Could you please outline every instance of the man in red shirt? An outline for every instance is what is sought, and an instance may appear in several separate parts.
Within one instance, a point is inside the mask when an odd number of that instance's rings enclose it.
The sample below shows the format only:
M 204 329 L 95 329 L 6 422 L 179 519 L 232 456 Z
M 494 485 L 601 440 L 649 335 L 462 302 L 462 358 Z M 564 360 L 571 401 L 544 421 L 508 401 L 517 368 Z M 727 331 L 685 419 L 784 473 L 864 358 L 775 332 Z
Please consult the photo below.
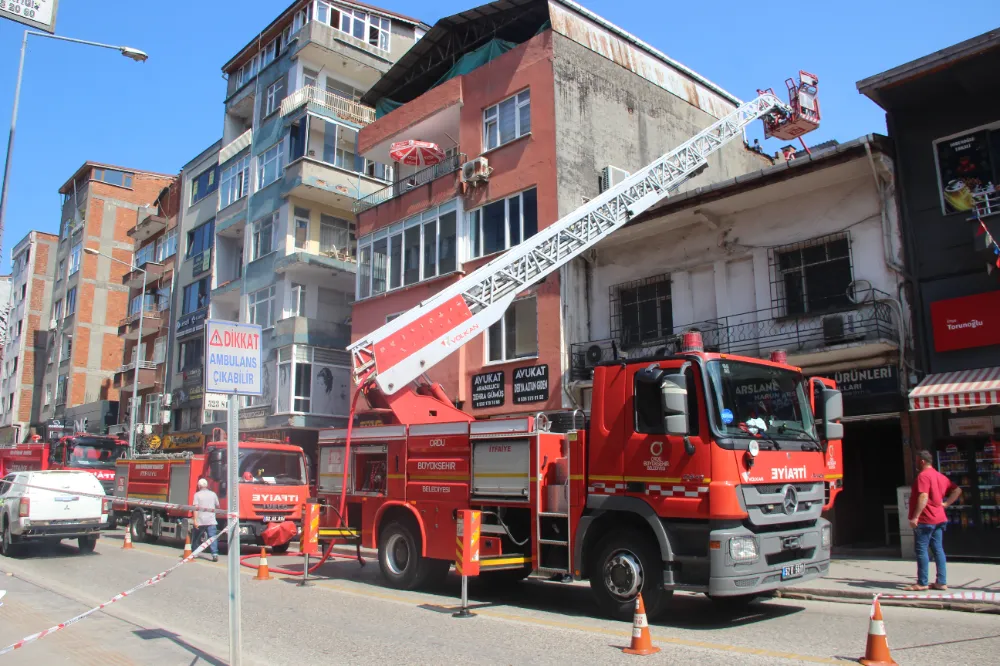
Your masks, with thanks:
M 961 489 L 932 466 L 933 456 L 929 451 L 923 450 L 918 453 L 916 462 L 918 473 L 913 483 L 909 509 L 909 521 L 914 530 L 917 561 L 917 583 L 903 588 L 908 591 L 923 591 L 930 588 L 937 590 L 946 590 L 946 558 L 943 547 L 943 534 L 948 522 L 945 509 L 956 501 L 961 495 Z M 929 575 L 929 549 L 933 552 L 936 568 L 936 582 L 928 587 Z

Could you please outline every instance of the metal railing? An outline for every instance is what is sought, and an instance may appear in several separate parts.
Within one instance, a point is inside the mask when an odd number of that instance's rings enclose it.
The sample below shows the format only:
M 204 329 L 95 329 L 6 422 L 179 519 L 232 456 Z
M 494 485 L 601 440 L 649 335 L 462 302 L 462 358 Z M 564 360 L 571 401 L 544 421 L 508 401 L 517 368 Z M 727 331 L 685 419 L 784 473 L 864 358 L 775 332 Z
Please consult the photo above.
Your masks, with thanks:
M 422 169 L 409 176 L 401 177 L 398 181 L 363 198 L 356 200 L 354 204 L 354 210 L 355 214 L 361 213 L 409 191 L 443 176 L 457 171 L 466 160 L 466 154 L 457 153 L 447 157 L 440 163 Z
M 980 218 L 996 214 L 1000 214 L 1000 190 L 996 189 L 991 186 L 990 189 L 972 195 L 976 212 Z
M 281 101 L 280 116 L 286 116 L 307 103 L 314 103 L 332 111 L 340 118 L 359 125 L 365 126 L 375 121 L 375 109 L 314 86 L 305 86 L 293 92 Z
M 140 370 L 145 369 L 155 369 L 162 362 L 152 361 L 147 361 L 143 360 L 141 361 L 124 364 L 118 369 L 117 373 L 124 373 L 132 371 L 137 364 Z
M 162 317 L 160 316 L 170 308 L 166 307 L 162 307 L 153 305 L 155 306 L 143 308 L 141 311 L 137 311 L 120 320 L 118 327 L 126 326 L 138 321 L 140 315 L 149 319 L 158 319 Z
M 601 362 L 662 356 L 680 351 L 680 332 L 695 330 L 701 332 L 705 351 L 763 357 L 776 350 L 799 353 L 821 350 L 839 346 L 884 341 L 899 343 L 897 327 L 893 320 L 892 305 L 886 300 L 891 296 L 877 290 L 870 290 L 874 297 L 849 309 L 811 314 L 780 315 L 770 308 L 672 327 L 678 334 L 629 342 L 627 332 L 619 338 L 571 344 L 571 379 L 586 380 L 592 378 L 593 367 Z

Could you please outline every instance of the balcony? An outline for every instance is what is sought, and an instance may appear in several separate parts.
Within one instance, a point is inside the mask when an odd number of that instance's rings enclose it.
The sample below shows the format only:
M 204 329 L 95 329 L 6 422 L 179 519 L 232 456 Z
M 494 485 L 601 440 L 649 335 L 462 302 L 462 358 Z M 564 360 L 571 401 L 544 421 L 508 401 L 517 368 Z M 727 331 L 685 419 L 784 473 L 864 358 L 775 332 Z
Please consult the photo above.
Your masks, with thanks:
M 158 384 L 157 375 L 157 369 L 160 363 L 149 361 L 138 361 L 138 389 L 141 390 L 152 388 Z M 115 388 L 128 391 L 132 390 L 135 379 L 135 367 L 136 363 L 130 363 L 121 366 L 114 375 L 113 384 Z
M 411 175 L 402 177 L 394 183 L 356 201 L 354 205 L 354 213 L 358 214 L 375 207 L 389 200 L 402 195 L 420 186 L 431 182 L 443 176 L 456 172 L 466 160 L 466 155 L 459 153 L 449 156 L 442 162 L 417 171 Z
M 146 262 L 135 269 L 124 274 L 122 278 L 122 284 L 132 289 L 137 289 L 141 288 L 143 281 L 143 274 L 145 271 L 145 281 L 147 286 L 159 279 L 169 270 L 169 266 L 154 262 Z
M 124 318 L 118 323 L 118 336 L 127 340 L 136 340 L 139 336 L 139 323 L 142 319 L 142 337 L 145 338 L 152 335 L 159 335 L 169 318 L 169 309 L 165 307 L 161 308 L 154 305 L 146 307 L 140 312 L 135 312 Z
M 893 308 L 887 301 L 865 302 L 850 310 L 812 315 L 775 317 L 771 308 L 673 327 L 677 331 L 697 330 L 702 333 L 705 351 L 755 357 L 767 357 L 772 351 L 783 350 L 787 352 L 789 364 L 810 369 L 898 353 L 899 347 L 898 329 L 893 320 Z M 618 338 L 571 344 L 571 379 L 578 381 L 592 380 L 594 366 L 606 361 L 654 357 L 677 353 L 680 349 L 680 334 L 629 344 Z M 888 298 L 887 294 L 874 290 L 876 299 Z
M 276 260 L 273 267 L 274 273 L 278 275 L 285 275 L 293 281 L 299 280 L 310 282 L 318 281 L 325 288 L 351 293 L 355 291 L 355 277 L 357 270 L 357 260 L 349 254 L 350 250 L 346 248 L 343 250 L 331 251 L 327 254 L 314 254 L 309 252 L 299 251 L 285 255 Z
M 295 57 L 326 68 L 334 73 L 355 81 L 364 89 L 368 89 L 389 70 L 393 63 L 389 58 L 389 54 L 361 40 L 321 22 L 313 20 L 305 24 L 294 36 L 298 38 L 301 48 L 295 53 Z
M 291 317 L 279 320 L 275 324 L 274 336 L 272 347 L 280 347 L 292 344 L 303 344 L 334 349 L 343 349 L 350 343 L 351 327 L 347 324 L 323 321 L 317 319 L 302 317 Z M 345 351 L 345 364 L 349 361 Z
M 280 108 L 281 117 L 287 116 L 305 105 L 309 105 L 310 109 L 322 115 L 330 115 L 358 126 L 363 127 L 375 121 L 375 110 L 358 102 L 332 93 L 314 86 L 307 86 L 298 89 L 282 100 Z
M 168 222 L 167 218 L 160 215 L 158 209 L 142 207 L 138 212 L 138 221 L 135 227 L 128 231 L 127 235 L 131 237 L 140 243 L 145 241 L 166 228 Z
M 309 157 L 300 157 L 286 167 L 281 188 L 281 196 L 289 196 L 348 211 L 354 207 L 359 197 L 367 196 L 384 188 L 386 182 Z

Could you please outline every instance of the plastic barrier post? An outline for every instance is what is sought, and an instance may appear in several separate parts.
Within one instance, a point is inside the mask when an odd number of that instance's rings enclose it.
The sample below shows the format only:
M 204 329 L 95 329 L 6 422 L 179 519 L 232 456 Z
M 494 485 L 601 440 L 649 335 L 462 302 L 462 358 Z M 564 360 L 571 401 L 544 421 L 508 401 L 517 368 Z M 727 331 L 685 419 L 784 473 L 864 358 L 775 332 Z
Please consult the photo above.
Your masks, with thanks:
M 459 510 L 457 514 L 456 567 L 462 578 L 461 597 L 461 610 L 452 616 L 460 618 L 468 618 L 476 615 L 468 610 L 468 576 L 478 576 L 480 572 L 479 559 L 479 549 L 481 518 L 481 511 Z
M 308 578 L 310 563 L 310 555 L 318 555 L 320 551 L 318 538 L 319 524 L 319 506 L 316 499 L 309 499 L 303 508 L 302 527 L 302 534 L 300 538 L 300 550 L 304 556 L 304 566 L 302 578 L 298 585 L 304 587 L 309 585 Z

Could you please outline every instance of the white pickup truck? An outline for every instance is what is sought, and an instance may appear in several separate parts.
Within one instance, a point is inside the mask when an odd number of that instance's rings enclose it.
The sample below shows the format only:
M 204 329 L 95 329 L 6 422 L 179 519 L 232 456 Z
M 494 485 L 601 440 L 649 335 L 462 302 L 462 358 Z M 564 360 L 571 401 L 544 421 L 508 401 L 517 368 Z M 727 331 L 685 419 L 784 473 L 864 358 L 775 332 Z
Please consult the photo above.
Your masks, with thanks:
M 14 472 L 0 480 L 0 554 L 10 557 L 20 542 L 44 542 L 55 543 L 63 539 L 76 538 L 81 552 L 92 552 L 100 535 L 101 528 L 107 521 L 112 499 L 103 497 L 105 493 L 100 481 L 90 472 L 65 470 Z

